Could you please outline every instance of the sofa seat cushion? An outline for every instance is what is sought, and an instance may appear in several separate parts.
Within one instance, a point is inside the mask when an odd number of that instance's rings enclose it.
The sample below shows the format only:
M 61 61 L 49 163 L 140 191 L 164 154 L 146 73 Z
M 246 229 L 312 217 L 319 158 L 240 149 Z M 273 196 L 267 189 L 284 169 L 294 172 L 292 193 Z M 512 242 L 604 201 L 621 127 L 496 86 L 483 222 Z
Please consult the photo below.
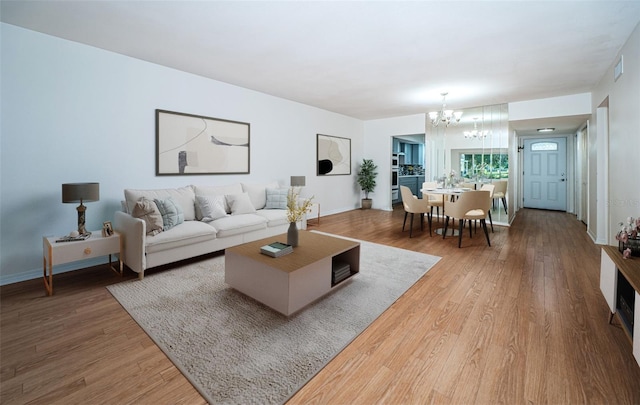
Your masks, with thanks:
M 182 208 L 184 215 L 184 221 L 196 220 L 195 209 L 195 194 L 193 188 L 189 186 L 187 187 L 168 189 L 152 189 L 148 190 L 132 189 L 124 189 L 125 198 L 128 209 L 127 213 L 132 213 L 135 205 L 142 197 L 152 200 L 152 201 L 156 199 L 163 200 L 170 197 Z
M 215 239 L 216 237 L 216 229 L 208 224 L 203 222 L 195 221 L 186 221 L 168 230 L 160 233 L 154 236 L 147 236 L 146 241 L 146 252 L 149 253 L 157 252 L 192 244 Z
M 261 209 L 263 210 L 258 210 L 256 214 L 262 216 L 268 221 L 267 225 L 270 227 L 283 225 L 288 223 L 287 216 L 287 211 L 280 209 Z
M 217 219 L 208 223 L 218 231 L 217 236 L 219 238 L 245 233 L 256 230 L 266 229 L 267 225 L 267 220 L 262 216 L 255 214 L 239 214 Z

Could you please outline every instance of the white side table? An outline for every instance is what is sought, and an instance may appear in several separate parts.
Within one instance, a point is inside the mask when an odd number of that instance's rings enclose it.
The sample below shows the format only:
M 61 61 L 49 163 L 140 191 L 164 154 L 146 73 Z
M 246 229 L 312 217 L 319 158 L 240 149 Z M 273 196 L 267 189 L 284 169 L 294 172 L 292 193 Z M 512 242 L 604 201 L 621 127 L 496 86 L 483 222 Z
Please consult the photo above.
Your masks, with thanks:
M 72 262 L 109 255 L 109 259 L 108 263 L 110 268 L 119 275 L 123 275 L 123 263 L 121 257 L 122 244 L 120 235 L 116 232 L 110 236 L 102 236 L 101 229 L 97 231 L 93 231 L 91 236 L 85 240 L 81 241 L 65 242 L 55 242 L 61 237 L 43 237 L 43 275 L 46 292 L 49 296 L 53 295 L 53 266 Z M 113 254 L 118 254 L 119 269 L 115 267 L 111 256 Z

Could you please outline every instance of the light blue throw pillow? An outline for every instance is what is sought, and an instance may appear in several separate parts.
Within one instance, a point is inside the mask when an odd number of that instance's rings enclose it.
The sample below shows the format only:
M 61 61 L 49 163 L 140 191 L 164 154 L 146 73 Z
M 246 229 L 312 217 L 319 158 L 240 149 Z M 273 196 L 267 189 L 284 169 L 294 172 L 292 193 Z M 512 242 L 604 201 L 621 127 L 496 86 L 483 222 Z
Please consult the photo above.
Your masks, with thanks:
M 266 188 L 266 203 L 265 208 L 270 209 L 287 209 L 287 196 L 289 192 L 289 188 Z
M 182 208 L 170 197 L 163 200 L 155 199 L 154 200 L 163 219 L 163 227 L 165 231 L 170 229 L 183 222 L 184 222 L 184 213 Z

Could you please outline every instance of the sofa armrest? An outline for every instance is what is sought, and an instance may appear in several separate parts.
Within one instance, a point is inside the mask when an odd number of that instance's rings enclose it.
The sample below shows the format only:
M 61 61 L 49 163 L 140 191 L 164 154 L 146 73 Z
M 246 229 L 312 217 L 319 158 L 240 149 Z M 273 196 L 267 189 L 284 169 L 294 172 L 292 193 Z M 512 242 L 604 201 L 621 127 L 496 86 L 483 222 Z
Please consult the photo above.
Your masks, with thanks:
M 139 274 L 139 278 L 143 277 L 146 266 L 146 254 L 145 250 L 146 240 L 146 224 L 144 220 L 134 217 L 122 211 L 115 211 L 114 220 L 113 224 L 114 230 L 120 233 L 122 239 L 123 255 L 122 261 L 131 269 Z

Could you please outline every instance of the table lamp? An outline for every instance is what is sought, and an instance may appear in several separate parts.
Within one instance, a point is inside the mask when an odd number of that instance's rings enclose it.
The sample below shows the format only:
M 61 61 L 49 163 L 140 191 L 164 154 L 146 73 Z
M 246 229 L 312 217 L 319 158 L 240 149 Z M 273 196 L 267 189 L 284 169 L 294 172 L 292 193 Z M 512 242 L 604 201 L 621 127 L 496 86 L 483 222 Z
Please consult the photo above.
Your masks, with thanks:
M 306 183 L 306 179 L 305 176 L 291 176 L 290 181 L 291 187 L 304 187 Z
M 75 203 L 79 202 L 81 204 L 77 207 L 78 217 L 78 231 L 81 235 L 86 234 L 85 223 L 85 216 L 86 208 L 83 204 L 83 202 L 93 202 L 99 200 L 99 183 L 72 183 L 62 184 L 62 203 Z

